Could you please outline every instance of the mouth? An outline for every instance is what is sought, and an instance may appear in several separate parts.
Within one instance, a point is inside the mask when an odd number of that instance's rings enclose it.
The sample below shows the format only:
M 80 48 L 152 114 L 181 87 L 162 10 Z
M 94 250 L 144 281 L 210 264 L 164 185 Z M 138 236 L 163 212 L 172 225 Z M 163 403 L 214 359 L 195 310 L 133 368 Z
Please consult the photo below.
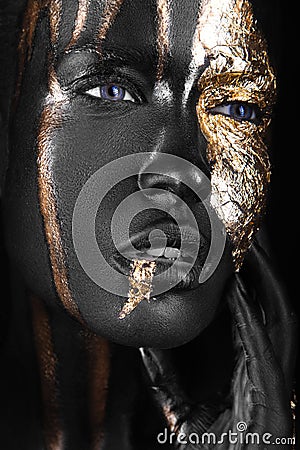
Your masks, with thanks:
M 130 241 L 125 242 L 118 246 L 119 251 L 112 255 L 111 264 L 121 273 L 129 277 L 131 275 L 134 262 L 143 262 L 150 263 L 155 262 L 155 275 L 153 281 L 153 292 L 157 283 L 163 283 L 176 291 L 196 289 L 199 285 L 199 277 L 207 256 L 209 248 L 209 242 L 207 238 L 196 229 L 188 225 L 179 227 L 175 223 L 168 221 L 153 223 L 141 232 L 130 237 Z

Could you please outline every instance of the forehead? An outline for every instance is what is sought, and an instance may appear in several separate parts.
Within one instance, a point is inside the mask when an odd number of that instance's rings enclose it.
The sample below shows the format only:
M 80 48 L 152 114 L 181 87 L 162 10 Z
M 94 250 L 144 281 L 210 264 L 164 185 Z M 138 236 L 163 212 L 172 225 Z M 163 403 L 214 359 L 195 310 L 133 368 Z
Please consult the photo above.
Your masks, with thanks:
M 252 9 L 252 3 L 248 0 L 156 0 L 39 0 L 29 0 L 19 47 L 21 56 L 20 67 L 24 67 L 28 58 L 32 53 L 32 45 L 41 11 L 48 11 L 53 55 L 56 61 L 66 61 L 65 54 L 71 52 L 71 56 L 78 53 L 77 63 L 80 59 L 80 49 L 91 49 L 102 57 L 105 65 L 107 61 L 117 68 L 120 60 L 122 66 L 135 70 L 150 79 L 161 81 L 164 77 L 170 79 L 175 90 L 180 91 L 184 89 L 184 99 L 187 99 L 192 86 L 209 65 L 212 74 L 228 72 L 245 73 L 263 73 L 268 69 L 269 61 L 266 44 L 257 26 L 257 22 Z M 37 39 L 42 43 L 44 35 Z
M 110 46 L 114 48 L 129 48 L 156 52 L 158 47 L 162 53 L 169 53 L 176 56 L 177 51 L 190 50 L 197 37 L 207 52 L 217 45 L 236 46 L 242 39 L 246 39 L 256 20 L 253 14 L 251 2 L 247 0 L 137 0 L 49 0 L 52 19 L 57 22 L 57 28 L 60 50 L 76 45 L 81 46 L 99 42 L 103 47 Z

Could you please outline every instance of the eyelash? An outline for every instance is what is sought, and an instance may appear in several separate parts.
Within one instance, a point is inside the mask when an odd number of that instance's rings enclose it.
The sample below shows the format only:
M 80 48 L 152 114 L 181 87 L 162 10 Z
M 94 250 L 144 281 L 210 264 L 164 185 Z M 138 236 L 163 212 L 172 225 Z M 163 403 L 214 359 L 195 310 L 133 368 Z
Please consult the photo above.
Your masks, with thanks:
M 251 122 L 255 123 L 259 121 L 261 116 L 261 112 L 257 105 L 245 102 L 233 102 L 221 104 L 209 110 L 210 114 L 220 114 L 225 116 L 230 117 L 240 122 Z
M 116 81 L 111 82 L 100 82 L 88 89 L 84 90 L 83 94 L 95 98 L 101 99 L 113 103 L 125 102 L 136 103 L 141 102 L 141 98 L 136 95 L 136 93 L 132 93 L 133 89 L 128 91 L 124 86 L 123 88 L 122 82 Z M 253 104 L 245 102 L 231 102 L 222 104 L 210 109 L 209 112 L 214 115 L 219 114 L 232 118 L 240 122 L 250 122 L 257 123 L 261 116 L 261 112 L 257 106 Z M 119 94 L 121 98 L 113 98 L 112 96 L 114 92 Z M 111 99 L 107 97 L 111 95 Z
M 84 94 L 92 97 L 101 99 L 112 102 L 118 102 L 123 101 L 135 103 L 138 101 L 135 95 L 132 95 L 130 91 L 126 89 L 118 83 L 104 83 L 92 88 L 85 91 Z M 115 94 L 115 98 L 113 97 Z
M 141 89 L 135 81 L 131 82 L 127 77 L 125 79 L 117 74 L 113 75 L 111 73 L 99 75 L 95 73 L 94 75 L 81 78 L 74 83 L 72 87 L 73 92 L 90 98 L 96 101 L 101 101 L 109 103 L 116 103 L 118 104 L 126 102 L 126 104 L 140 104 L 146 101 Z M 107 94 L 108 89 L 114 87 L 124 92 L 124 97 L 119 99 L 114 100 L 111 98 L 103 98 L 103 89 L 105 89 Z

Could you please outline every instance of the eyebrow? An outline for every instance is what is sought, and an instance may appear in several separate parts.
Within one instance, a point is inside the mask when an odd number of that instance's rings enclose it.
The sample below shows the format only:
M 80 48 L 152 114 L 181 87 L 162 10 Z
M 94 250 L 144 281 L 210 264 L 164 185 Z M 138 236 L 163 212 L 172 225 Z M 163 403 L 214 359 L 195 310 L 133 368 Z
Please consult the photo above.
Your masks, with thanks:
M 162 79 L 165 66 L 169 51 L 170 44 L 169 42 L 170 20 L 170 0 L 156 0 L 156 9 L 157 29 L 156 48 L 157 72 L 156 77 L 159 82 Z M 103 50 L 103 43 L 119 12 L 124 0 L 107 0 L 103 11 L 101 15 L 100 25 L 96 40 L 97 44 L 97 50 L 100 56 L 106 59 L 108 59 Z M 90 4 L 90 0 L 78 0 L 78 8 L 71 40 L 64 50 L 69 51 L 71 47 L 75 46 L 79 39 L 84 28 L 87 18 Z M 154 61 L 153 54 L 149 55 L 151 62 Z M 122 52 L 118 51 L 119 55 Z
M 128 63 L 139 64 L 143 63 L 148 60 L 148 67 L 150 64 L 154 67 L 157 63 L 157 55 L 155 47 L 150 48 L 146 46 L 142 48 L 126 47 L 110 46 L 106 45 L 101 50 L 101 57 L 100 61 L 107 62 L 120 62 L 125 64 L 123 65 L 128 65 Z M 76 47 L 71 49 L 67 49 L 58 54 L 58 67 L 65 58 L 71 57 L 84 52 L 89 53 L 98 57 L 99 59 L 99 49 L 98 45 L 93 40 L 87 43 Z
M 157 63 L 157 56 L 154 46 L 152 49 L 146 46 L 140 49 L 131 47 L 104 47 L 102 53 L 102 57 L 104 61 L 118 61 L 123 62 L 125 66 L 129 63 L 138 64 L 148 62 L 148 67 L 150 64 L 153 68 Z
M 77 80 L 109 74 L 124 77 L 128 77 L 141 88 L 142 84 L 149 82 L 149 75 L 155 83 L 155 74 L 157 59 L 154 47 L 152 54 L 149 48 L 145 51 L 141 49 L 110 47 L 103 47 L 101 57 L 99 57 L 98 49 L 96 43 L 92 43 L 79 47 L 73 48 L 66 52 L 61 52 L 58 56 L 57 63 L 55 68 L 61 87 L 68 88 Z

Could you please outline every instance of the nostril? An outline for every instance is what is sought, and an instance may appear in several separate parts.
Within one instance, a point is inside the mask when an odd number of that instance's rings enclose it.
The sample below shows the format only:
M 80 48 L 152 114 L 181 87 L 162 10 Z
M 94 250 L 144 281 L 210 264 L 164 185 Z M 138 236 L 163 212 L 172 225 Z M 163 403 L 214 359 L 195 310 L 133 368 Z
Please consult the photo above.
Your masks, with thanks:
M 144 195 L 155 202 L 164 203 L 171 201 L 171 203 L 177 202 L 173 195 L 181 198 L 181 200 L 188 201 L 194 204 L 202 201 L 210 196 L 211 186 L 210 181 L 202 170 L 194 164 L 184 159 L 170 154 L 159 153 L 152 155 L 148 158 L 140 169 L 138 177 L 138 186 L 141 191 L 153 189 L 152 191 L 144 192 Z
M 191 188 L 183 181 L 179 177 L 177 178 L 167 175 L 147 173 L 139 174 L 138 183 L 140 191 L 152 189 L 152 192 L 145 192 L 146 197 L 156 202 L 164 201 L 171 201 L 171 203 L 176 202 L 172 195 L 175 195 L 188 202 L 195 203 L 202 201 L 210 195 L 210 185 L 198 185 L 197 192 Z M 155 191 L 159 189 L 159 192 Z

